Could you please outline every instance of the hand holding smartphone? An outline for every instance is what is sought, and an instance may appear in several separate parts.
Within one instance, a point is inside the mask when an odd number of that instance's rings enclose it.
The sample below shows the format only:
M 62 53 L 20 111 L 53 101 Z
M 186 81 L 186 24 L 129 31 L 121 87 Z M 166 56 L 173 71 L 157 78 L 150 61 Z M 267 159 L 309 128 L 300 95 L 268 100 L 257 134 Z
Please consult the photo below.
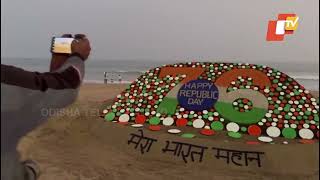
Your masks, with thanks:
M 81 40 L 87 39 L 86 38 L 86 36 L 82 34 L 76 34 L 73 38 L 71 34 L 66 34 L 61 37 L 53 37 L 52 40 L 51 47 L 51 51 L 52 53 L 61 54 L 70 54 L 74 53 L 73 50 L 72 44 L 75 42 L 77 43 Z
M 86 60 L 90 54 L 91 49 L 89 40 L 88 40 L 84 34 L 78 34 L 74 35 L 74 37 L 70 34 L 65 34 L 60 37 L 54 37 L 52 38 L 51 47 L 52 58 L 51 60 L 50 71 L 53 71 L 57 69 L 72 55 L 76 55 L 80 57 L 84 60 Z
M 62 66 L 71 55 L 72 54 L 76 52 L 75 50 L 75 46 L 77 47 L 79 45 L 74 45 L 79 41 L 77 40 L 85 39 L 86 36 L 82 34 L 76 34 L 73 38 L 72 34 L 63 34 L 62 36 L 56 37 L 52 37 L 50 51 L 52 54 L 52 56 L 50 64 L 50 72 L 52 72 L 56 70 Z
M 52 53 L 65 54 L 72 54 L 72 43 L 75 39 L 74 38 L 66 37 L 54 37 L 52 38 L 51 51 Z

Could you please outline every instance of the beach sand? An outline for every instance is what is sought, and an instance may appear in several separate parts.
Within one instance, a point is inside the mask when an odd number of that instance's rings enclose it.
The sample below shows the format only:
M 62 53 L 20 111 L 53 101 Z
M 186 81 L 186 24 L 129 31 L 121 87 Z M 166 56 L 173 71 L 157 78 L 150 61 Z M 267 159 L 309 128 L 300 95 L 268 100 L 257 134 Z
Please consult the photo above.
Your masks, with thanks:
M 143 154 L 137 149 L 127 143 L 131 133 L 136 133 L 137 129 L 127 126 L 105 121 L 97 115 L 105 99 L 110 101 L 128 85 L 84 84 L 81 88 L 79 96 L 76 102 L 64 110 L 62 114 L 53 117 L 23 138 L 18 147 L 22 159 L 32 159 L 38 162 L 42 172 L 40 180 L 139 180 L 163 180 L 167 179 L 174 180 L 212 179 L 225 180 L 234 179 L 238 180 L 279 179 L 283 180 L 304 179 L 318 179 L 319 175 L 319 144 L 299 144 L 290 140 L 288 145 L 278 144 L 248 145 L 244 144 L 244 140 L 237 140 L 231 139 L 222 134 L 208 138 L 197 137 L 193 139 L 184 139 L 175 135 L 168 134 L 164 131 L 154 132 L 144 129 L 145 135 L 159 140 L 152 147 L 150 151 Z M 216 160 L 213 153 L 207 153 L 204 157 L 203 162 L 190 162 L 186 164 L 179 158 L 162 153 L 161 150 L 165 145 L 166 140 L 172 140 L 208 146 L 257 151 L 262 151 L 266 154 L 262 159 L 263 164 L 261 168 L 251 165 L 247 167 L 224 163 L 224 160 Z M 319 97 L 319 93 L 314 92 L 315 96 Z

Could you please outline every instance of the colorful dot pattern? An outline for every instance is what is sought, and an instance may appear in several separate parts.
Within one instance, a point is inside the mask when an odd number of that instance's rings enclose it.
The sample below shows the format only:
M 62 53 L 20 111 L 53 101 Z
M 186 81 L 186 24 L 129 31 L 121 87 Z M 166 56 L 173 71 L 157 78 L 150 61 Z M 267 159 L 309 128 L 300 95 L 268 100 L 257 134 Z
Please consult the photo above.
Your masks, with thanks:
M 262 135 L 274 137 L 275 136 L 281 136 L 290 139 L 296 138 L 307 139 L 319 138 L 319 99 L 314 98 L 306 89 L 292 78 L 285 74 L 279 71 L 266 66 L 250 64 L 194 62 L 166 65 L 152 69 L 148 71 L 137 79 L 125 90 L 114 99 L 114 103 L 110 108 L 103 111 L 102 116 L 106 121 L 119 121 L 119 117 L 124 114 L 129 115 L 129 122 L 143 123 L 147 123 L 151 125 L 163 125 L 162 122 L 165 118 L 169 117 L 174 120 L 173 126 L 188 126 L 192 127 L 193 123 L 196 119 L 202 119 L 206 125 L 203 128 L 219 131 L 225 130 L 228 123 L 233 121 L 229 119 L 226 119 L 213 108 L 197 112 L 186 110 L 178 104 L 174 115 L 168 115 L 156 112 L 159 105 L 170 91 L 182 81 L 187 76 L 183 74 L 176 76 L 167 75 L 165 78 L 159 78 L 159 73 L 163 67 L 182 67 L 203 68 L 204 72 L 197 79 L 205 79 L 214 82 L 224 73 L 234 69 L 254 69 L 263 72 L 270 80 L 272 86 L 258 86 L 254 85 L 252 77 L 246 76 L 239 76 L 232 81 L 227 89 L 227 92 L 235 91 L 239 89 L 249 89 L 257 91 L 265 96 L 268 102 L 268 111 L 260 121 L 254 124 L 247 125 L 239 124 L 239 131 L 230 134 L 239 136 L 237 133 L 253 135 L 254 136 Z M 234 109 L 240 112 L 247 112 L 251 111 L 254 105 L 249 99 L 242 97 L 234 101 L 232 105 Z
M 252 110 L 253 106 L 253 104 L 249 99 L 245 98 L 240 98 L 236 100 L 233 103 L 233 108 L 238 111 L 241 112 L 250 112 L 248 111 Z

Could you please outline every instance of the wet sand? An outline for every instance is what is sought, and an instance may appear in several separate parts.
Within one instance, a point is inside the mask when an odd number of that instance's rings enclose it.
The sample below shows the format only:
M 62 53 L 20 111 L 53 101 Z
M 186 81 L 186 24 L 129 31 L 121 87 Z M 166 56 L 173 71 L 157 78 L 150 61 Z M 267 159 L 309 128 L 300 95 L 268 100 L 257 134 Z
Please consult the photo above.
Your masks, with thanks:
M 139 180 L 161 180 L 168 179 L 172 180 L 215 179 L 225 180 L 234 179 L 238 180 L 279 179 L 283 180 L 306 179 L 319 179 L 319 150 L 318 143 L 305 145 L 290 141 L 288 145 L 279 144 L 245 145 L 244 140 L 251 138 L 246 136 L 240 140 L 231 139 L 222 133 L 209 137 L 197 137 L 193 139 L 187 139 L 166 133 L 166 131 L 154 132 L 144 129 L 145 136 L 157 139 L 150 151 L 143 154 L 137 149 L 127 143 L 131 133 L 137 133 L 137 129 L 131 127 L 103 121 L 97 114 L 105 100 L 111 100 L 128 85 L 83 84 L 77 101 L 72 105 L 66 108 L 62 113 L 51 118 L 45 123 L 31 132 L 22 139 L 18 147 L 23 159 L 30 158 L 38 162 L 42 172 L 40 180 Z M 231 163 L 227 164 L 222 160 L 215 159 L 211 147 L 226 148 L 240 150 L 260 151 L 265 153 L 261 160 L 262 167 L 258 167 L 254 163 L 248 166 L 237 166 Z M 186 163 L 180 158 L 172 156 L 168 153 L 164 153 L 160 150 L 166 145 L 166 140 L 183 142 L 205 146 L 209 148 L 201 163 L 189 161 Z M 319 97 L 319 93 L 315 92 L 315 96 Z

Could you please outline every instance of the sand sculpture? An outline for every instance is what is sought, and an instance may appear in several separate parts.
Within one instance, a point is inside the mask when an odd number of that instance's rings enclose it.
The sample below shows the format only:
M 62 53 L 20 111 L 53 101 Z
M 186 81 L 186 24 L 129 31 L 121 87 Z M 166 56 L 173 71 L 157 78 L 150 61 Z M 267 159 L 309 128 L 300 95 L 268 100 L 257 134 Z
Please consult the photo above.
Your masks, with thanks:
M 272 138 L 281 137 L 289 139 L 305 139 L 309 140 L 319 138 L 319 102 L 301 85 L 292 78 L 282 72 L 266 66 L 250 64 L 193 62 L 161 66 L 150 70 L 130 84 L 128 88 L 116 97 L 113 104 L 103 111 L 102 117 L 106 120 L 126 124 L 131 123 L 133 127 L 139 127 L 146 125 L 151 130 L 160 130 L 163 125 L 173 127 L 168 132 L 177 134 L 181 132 L 178 127 L 189 126 L 198 129 L 201 134 L 210 136 L 220 131 L 226 131 L 229 136 L 239 138 L 244 134 L 255 136 L 261 141 L 270 142 Z M 186 133 L 182 136 L 193 137 L 195 135 Z

